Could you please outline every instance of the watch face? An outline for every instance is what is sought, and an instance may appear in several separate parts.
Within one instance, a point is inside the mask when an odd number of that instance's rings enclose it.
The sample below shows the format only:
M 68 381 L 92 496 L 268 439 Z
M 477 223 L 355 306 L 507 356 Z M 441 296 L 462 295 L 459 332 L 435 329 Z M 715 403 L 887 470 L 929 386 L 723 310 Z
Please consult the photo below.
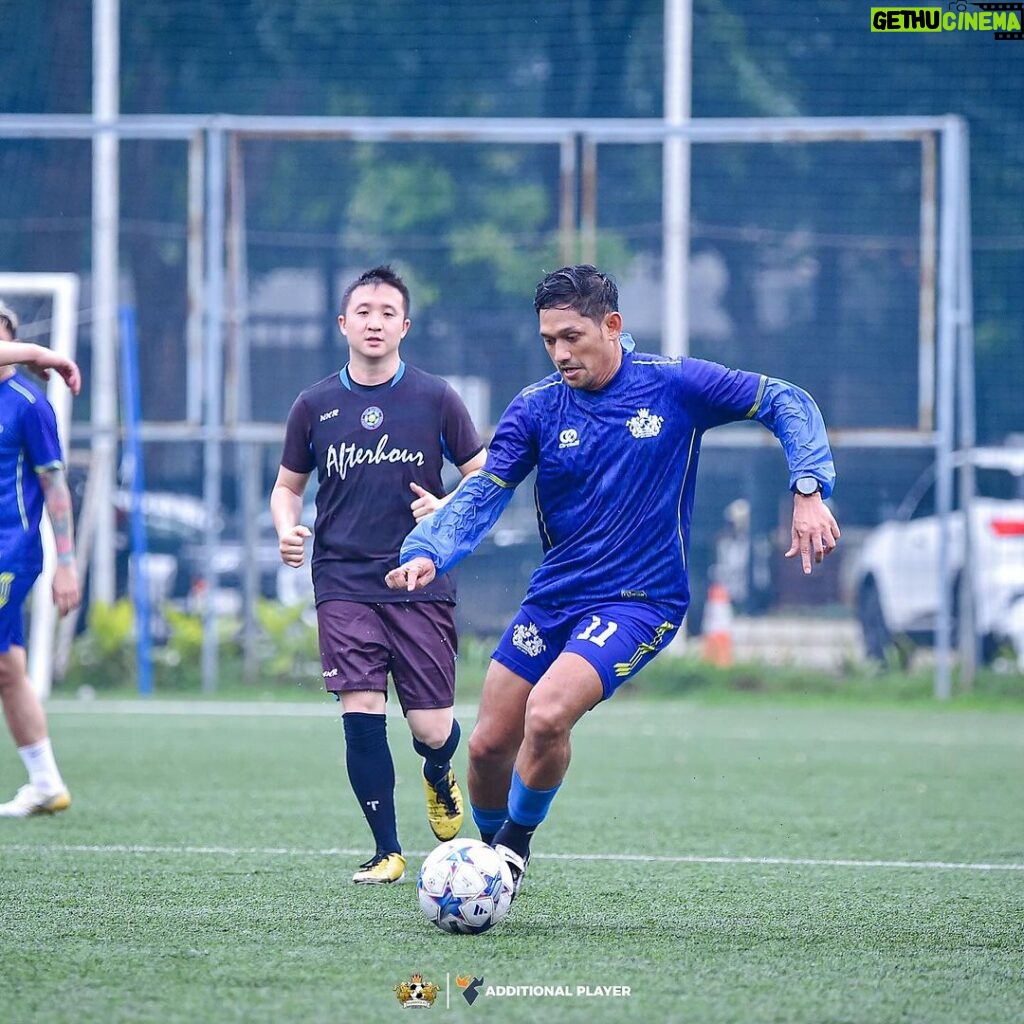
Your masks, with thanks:
M 815 478 L 809 477 L 804 477 L 797 480 L 796 485 L 796 489 L 798 493 L 805 496 L 809 496 L 817 493 L 820 489 L 820 484 Z

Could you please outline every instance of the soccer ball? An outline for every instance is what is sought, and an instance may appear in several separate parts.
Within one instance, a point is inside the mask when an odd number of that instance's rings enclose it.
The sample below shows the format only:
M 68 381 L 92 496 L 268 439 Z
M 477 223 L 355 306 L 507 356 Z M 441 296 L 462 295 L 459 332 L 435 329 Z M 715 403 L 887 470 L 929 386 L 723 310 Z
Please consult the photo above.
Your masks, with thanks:
M 511 874 L 505 861 L 493 848 L 478 840 L 462 838 L 443 843 L 428 855 L 419 871 L 417 889 L 420 906 L 425 916 L 438 927 L 447 932 L 476 934 L 486 931 L 505 917 L 512 901 L 513 885 Z

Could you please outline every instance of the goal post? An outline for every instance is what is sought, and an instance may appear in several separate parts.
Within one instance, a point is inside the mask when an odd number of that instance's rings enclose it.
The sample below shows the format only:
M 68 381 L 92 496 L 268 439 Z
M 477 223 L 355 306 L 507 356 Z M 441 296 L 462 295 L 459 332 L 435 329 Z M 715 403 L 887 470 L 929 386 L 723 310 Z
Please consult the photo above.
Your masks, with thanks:
M 9 302 L 20 297 L 49 300 L 52 312 L 48 331 L 40 324 L 23 324 L 19 334 L 24 341 L 49 334 L 51 349 L 70 359 L 75 359 L 80 283 L 78 274 L 69 273 L 0 272 L 0 297 Z M 56 564 L 56 547 L 48 516 L 43 515 L 41 527 L 44 552 L 43 570 L 32 591 L 30 630 L 28 641 L 28 672 L 34 691 L 42 698 L 49 696 L 52 685 L 55 637 L 57 617 L 50 593 Z M 70 439 L 71 393 L 59 375 L 52 372 L 46 389 L 48 398 L 54 410 L 67 465 Z
M 285 117 L 256 115 L 123 115 L 102 125 L 89 115 L 0 114 L 0 138 L 90 140 L 111 132 L 123 142 L 187 143 L 187 302 L 189 321 L 181 320 L 187 371 L 180 379 L 186 416 L 178 423 L 142 423 L 144 438 L 203 445 L 202 492 L 207 508 L 216 510 L 222 499 L 222 450 L 233 445 L 279 443 L 284 367 L 297 366 L 288 336 L 248 330 L 282 295 L 271 275 L 299 271 L 326 295 L 317 282 L 337 278 L 335 264 L 308 256 L 315 250 L 351 262 L 377 249 L 342 245 L 336 232 L 307 223 L 299 235 L 246 231 L 246 223 L 272 223 L 258 212 L 260 202 L 285 201 L 273 178 L 280 148 L 324 142 L 342 171 L 364 146 L 530 147 L 530 155 L 504 162 L 493 183 L 522 180 L 538 210 L 535 229 L 517 233 L 498 225 L 519 267 L 551 265 L 545 250 L 566 261 L 596 262 L 618 276 L 634 335 L 674 355 L 693 354 L 737 366 L 755 343 L 762 365 L 806 383 L 828 405 L 831 443 L 879 466 L 930 455 L 938 466 L 937 510 L 942 523 L 941 576 L 948 576 L 956 450 L 970 447 L 974 407 L 968 123 L 958 115 L 730 118 Z M 525 372 L 533 360 L 510 310 L 503 322 L 519 347 L 503 347 L 503 364 L 490 373 L 490 352 L 466 366 L 453 331 L 444 353 L 463 373 L 487 376 L 499 400 L 511 390 L 513 361 Z M 937 618 L 936 695 L 946 697 L 951 687 L 953 605 L 944 586 Z M 473 196 L 478 167 L 498 165 L 476 156 L 437 162 L 454 195 Z M 738 451 L 776 443 L 758 429 L 725 428 L 709 433 L 706 445 Z M 896 477 L 861 469 L 861 503 L 881 511 Z M 217 686 L 217 632 L 212 607 L 204 618 L 203 689 Z M 392 249 L 423 253 L 425 240 L 412 227 L 387 237 Z M 665 174 L 664 149 L 680 146 L 690 150 L 689 183 L 681 166 Z M 494 286 L 470 302 L 504 310 L 508 293 Z M 109 426 L 95 419 L 83 432 L 96 447 L 109 443 Z M 309 183 L 296 175 L 287 202 L 306 203 Z M 459 267 L 484 260 L 502 269 L 490 242 Z M 437 314 L 442 331 L 464 298 L 453 288 L 451 305 Z M 432 231 L 429 244 L 443 254 L 458 241 Z M 242 487 L 243 522 L 253 519 L 252 487 Z M 207 587 L 217 586 L 217 564 L 209 557 L 204 567 Z M 692 210 L 685 232 L 678 217 L 687 192 Z M 110 286 L 110 266 L 92 268 Z M 207 538 L 211 553 L 219 542 L 216 526 Z M 383 194 L 394 190 L 383 178 L 373 185 Z M 233 419 L 230 411 L 246 408 L 257 414 Z M 329 193 L 335 176 L 326 174 L 320 186 Z M 258 304 L 246 292 L 265 285 Z M 139 303 L 159 303 L 159 295 L 143 295 Z M 479 223 L 495 220 L 484 208 Z

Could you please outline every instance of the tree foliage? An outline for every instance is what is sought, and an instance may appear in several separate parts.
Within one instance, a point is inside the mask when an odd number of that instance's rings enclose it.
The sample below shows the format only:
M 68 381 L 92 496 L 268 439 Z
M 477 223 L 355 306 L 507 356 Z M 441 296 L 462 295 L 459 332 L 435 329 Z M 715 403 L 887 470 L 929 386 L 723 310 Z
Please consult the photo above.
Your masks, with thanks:
M 384 0 L 371 9 L 347 0 L 241 0 L 227 5 L 194 0 L 137 0 L 121 4 L 121 105 L 124 113 L 227 113 L 355 116 L 658 117 L 662 108 L 664 6 L 661 0 L 574 0 L 501 4 L 493 0 Z M 1024 325 L 1018 288 L 1024 266 L 1024 114 L 1024 44 L 995 42 L 984 33 L 887 36 L 869 32 L 867 7 L 695 0 L 693 32 L 693 114 L 700 116 L 963 114 L 971 126 L 979 385 L 995 398 L 984 404 L 982 430 L 1021 420 L 1012 383 L 1024 374 Z M 558 155 L 555 147 L 249 141 L 244 145 L 251 272 L 255 278 L 279 266 L 304 266 L 327 275 L 380 258 L 398 258 L 417 284 L 417 301 L 435 320 L 438 359 L 459 350 L 443 341 L 446 328 L 470 310 L 521 318 L 537 275 L 558 259 Z M 879 223 L 890 233 L 916 233 L 916 206 L 889 203 L 889 188 L 911 196 L 918 165 L 878 151 L 867 166 L 845 165 L 840 190 L 822 179 L 822 159 L 805 147 L 711 148 L 694 162 L 695 223 L 698 249 L 712 245 L 731 269 L 725 302 L 736 325 L 751 328 L 751 250 L 721 236 L 756 229 L 789 237 L 767 259 L 780 260 L 796 236 L 871 233 Z M 182 146 L 136 142 L 122 146 L 123 258 L 139 299 L 145 371 L 160 380 L 180 360 L 184 307 L 185 160 Z M 89 156 L 87 144 L 17 142 L 0 151 L 8 198 L 2 237 L 17 269 L 86 269 L 89 257 Z M 9 47 L 0 81 L 0 108 L 9 111 L 86 112 L 91 104 L 91 4 L 86 0 L 0 0 L 0 15 L 18 45 Z M 656 146 L 624 153 L 604 147 L 600 167 L 601 250 L 624 275 L 637 252 L 658 258 L 661 176 Z M 824 268 L 821 286 L 838 312 L 851 274 L 914 280 L 917 268 L 897 253 Z M 855 345 L 862 328 L 853 317 L 843 343 Z

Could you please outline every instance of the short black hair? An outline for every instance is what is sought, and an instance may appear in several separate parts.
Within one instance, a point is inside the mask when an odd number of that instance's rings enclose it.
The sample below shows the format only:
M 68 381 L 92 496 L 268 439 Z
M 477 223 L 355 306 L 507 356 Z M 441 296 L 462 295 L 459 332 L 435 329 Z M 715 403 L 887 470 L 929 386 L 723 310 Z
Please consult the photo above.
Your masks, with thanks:
M 544 309 L 570 309 L 599 324 L 607 314 L 618 310 L 618 289 L 613 279 L 590 264 L 567 266 L 547 274 L 537 287 L 534 304 L 537 313 Z
M 349 302 L 354 291 L 358 288 L 365 285 L 388 285 L 398 290 L 402 296 L 404 307 L 404 316 L 408 317 L 410 305 L 410 293 L 405 283 L 390 265 L 380 265 L 364 272 L 346 288 L 341 301 L 341 315 L 345 315 Z

